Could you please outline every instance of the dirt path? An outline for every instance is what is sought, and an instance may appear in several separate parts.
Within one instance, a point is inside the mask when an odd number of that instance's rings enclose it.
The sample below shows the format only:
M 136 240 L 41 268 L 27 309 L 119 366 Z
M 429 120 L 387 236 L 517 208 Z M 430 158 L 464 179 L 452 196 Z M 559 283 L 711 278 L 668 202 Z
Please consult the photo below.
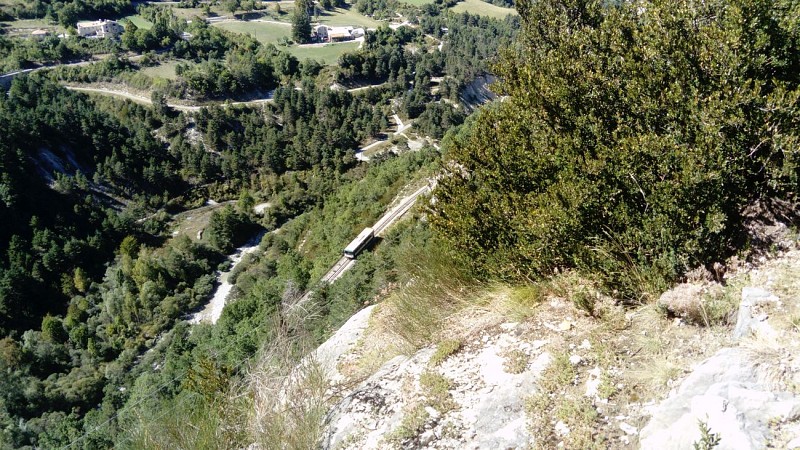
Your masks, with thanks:
M 387 138 L 382 140 L 377 140 L 357 150 L 355 154 L 355 158 L 360 161 L 365 162 L 370 160 L 370 157 L 364 154 L 367 151 L 381 144 L 388 142 Z M 405 124 L 402 121 L 398 115 L 394 113 L 393 117 L 397 125 L 397 130 L 393 132 L 393 136 L 401 135 L 410 140 L 405 133 L 412 125 L 411 121 Z M 364 88 L 355 88 L 359 90 Z
M 67 85 L 66 88 L 74 91 L 94 93 L 119 97 L 129 99 L 135 102 L 150 105 L 152 105 L 152 100 L 142 95 L 132 93 L 128 91 L 120 89 L 103 88 L 71 86 Z M 217 104 L 222 107 L 233 106 L 246 106 L 266 103 L 272 101 L 272 92 L 268 98 L 239 102 L 228 102 Z M 195 112 L 205 107 L 212 106 L 212 104 L 204 105 L 184 105 L 173 103 L 168 103 L 168 106 L 177 110 L 189 112 Z
M 260 241 L 266 233 L 262 232 L 256 235 L 247 243 L 243 246 L 236 249 L 237 250 L 227 258 L 232 262 L 230 267 L 227 271 L 217 273 L 217 280 L 218 284 L 210 301 L 205 305 L 203 309 L 190 316 L 189 323 L 194 324 L 203 322 L 214 324 L 218 320 L 222 313 L 223 309 L 234 286 L 229 281 L 229 277 L 236 267 L 243 259 L 248 254 L 259 250 Z

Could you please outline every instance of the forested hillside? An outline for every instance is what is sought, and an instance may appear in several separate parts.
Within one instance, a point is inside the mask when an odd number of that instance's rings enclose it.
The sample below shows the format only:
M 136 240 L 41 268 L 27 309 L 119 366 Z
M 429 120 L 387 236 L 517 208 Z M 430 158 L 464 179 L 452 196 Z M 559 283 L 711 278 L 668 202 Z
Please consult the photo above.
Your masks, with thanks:
M 45 313 L 59 314 L 65 312 L 65 299 L 77 289 L 75 279 L 81 290 L 87 289 L 89 278 L 102 275 L 103 265 L 123 236 L 133 232 L 132 216 L 113 210 L 122 207 L 115 199 L 140 197 L 153 206 L 161 206 L 163 196 L 175 195 L 188 185 L 176 175 L 177 161 L 146 130 L 156 122 L 151 112 L 132 106 L 124 124 L 114 116 L 101 112 L 85 97 L 72 94 L 53 84 L 27 78 L 15 83 L 8 95 L 0 98 L 2 174 L 0 213 L 4 218 L 0 227 L 0 249 L 6 256 L 0 264 L 3 282 L 0 295 L 0 327 L 5 335 L 13 331 L 23 331 L 37 324 Z M 53 170 L 62 164 L 66 166 L 62 172 Z
M 557 339 L 576 325 L 560 316 L 573 307 L 597 332 L 579 346 L 608 376 L 624 350 L 603 347 L 628 320 L 622 305 L 645 304 L 697 267 L 718 268 L 725 259 L 765 243 L 752 233 L 757 223 L 794 223 L 800 177 L 800 6 L 789 0 L 746 0 L 607 2 L 580 0 L 516 0 L 513 15 L 506 0 L 478 4 L 478 14 L 452 12 L 451 6 L 475 7 L 446 0 L 417 6 L 394 0 L 359 0 L 353 4 L 324 2 L 314 16 L 329 25 L 353 24 L 366 28 L 358 43 L 300 45 L 286 12 L 250 2 L 151 4 L 105 1 L 3 2 L 0 20 L 70 29 L 76 21 L 106 16 L 126 21 L 117 40 L 7 34 L 0 23 L 0 70 L 37 69 L 17 76 L 0 98 L 0 448 L 248 448 L 308 448 L 319 444 L 331 393 L 321 377 L 296 400 L 282 395 L 309 380 L 294 377 L 299 368 L 319 377 L 306 355 L 363 306 L 387 300 L 371 332 L 388 341 L 368 348 L 347 369 L 359 383 L 391 356 L 437 343 L 419 384 L 427 403 L 409 402 L 409 414 L 383 442 L 400 447 L 415 445 L 432 415 L 425 405 L 452 410 L 451 381 L 434 374 L 437 365 L 472 339 L 470 318 L 492 315 L 483 325 L 530 320 L 544 300 L 558 297 L 541 321 L 553 336 L 554 362 L 543 378 L 553 393 L 571 389 L 580 369 Z M 342 248 L 365 227 L 372 226 L 395 200 L 436 184 L 434 191 L 401 221 L 379 235 L 334 284 L 319 281 L 340 257 Z M 581 393 L 579 406 L 557 410 L 569 420 L 582 416 L 570 443 L 583 449 L 604 416 Z M 216 324 L 190 321 L 225 280 L 231 292 Z M 704 325 L 727 324 L 726 300 L 714 299 Z M 467 97 L 493 79 L 497 100 L 485 106 Z M 553 411 L 559 398 L 546 390 L 527 407 Z M 527 371 L 529 353 L 502 356 L 513 371 Z M 233 269 L 230 256 L 251 239 L 259 242 Z M 597 376 L 609 400 L 620 385 Z M 290 17 L 310 20 L 306 1 Z M 551 429 L 541 441 L 556 446 L 560 438 Z M 549 431 L 553 423 L 540 417 L 533 424 Z M 211 20 L 224 7 L 231 18 Z
M 339 64 L 328 68 L 313 60 L 300 61 L 281 48 L 207 24 L 205 20 L 181 20 L 170 7 L 141 5 L 137 13 L 150 26 L 139 27 L 128 21 L 118 40 L 3 35 L 7 27 L 0 25 L 0 67 L 4 72 L 28 68 L 43 69 L 16 77 L 0 101 L 0 284 L 0 448 L 121 448 L 166 447 L 207 448 L 223 441 L 232 448 L 247 447 L 255 437 L 247 426 L 248 396 L 228 397 L 243 385 L 258 351 L 287 333 L 319 342 L 364 304 L 396 286 L 398 265 L 409 246 L 423 246 L 431 237 L 430 230 L 414 221 L 387 232 L 378 248 L 361 256 L 358 265 L 335 285 L 316 285 L 350 239 L 380 216 L 389 203 L 411 184 L 416 189 L 438 169 L 439 153 L 430 144 L 467 116 L 459 95 L 463 87 L 490 70 L 489 59 L 512 41 L 520 22 L 451 14 L 442 6 L 404 9 L 419 25 L 368 30 L 363 49 L 342 56 Z M 17 22 L 36 17 L 71 28 L 76 21 L 131 13 L 128 2 L 37 3 L 3 5 L 3 10 Z M 216 324 L 189 325 L 186 320 L 212 296 L 219 272 L 230 267 L 226 257 L 252 237 L 264 236 L 257 251 L 232 273 L 233 296 Z M 152 105 L 78 93 L 63 87 L 101 83 L 146 91 Z M 302 324 L 287 331 L 282 307 L 311 289 L 308 307 L 317 311 Z M 380 139 L 403 154 L 376 154 L 365 164 L 354 159 L 355 150 Z M 145 69 L 163 63 L 175 63 L 175 77 L 166 80 L 145 75 Z M 391 135 L 400 120 L 417 120 L 402 136 Z M 173 100 L 203 105 L 185 112 L 169 107 Z M 259 96 L 259 103 L 232 106 L 224 100 Z M 189 422 L 195 434 L 175 431 Z M 420 143 L 409 153 L 408 139 Z M 304 356 L 299 346 L 292 358 Z

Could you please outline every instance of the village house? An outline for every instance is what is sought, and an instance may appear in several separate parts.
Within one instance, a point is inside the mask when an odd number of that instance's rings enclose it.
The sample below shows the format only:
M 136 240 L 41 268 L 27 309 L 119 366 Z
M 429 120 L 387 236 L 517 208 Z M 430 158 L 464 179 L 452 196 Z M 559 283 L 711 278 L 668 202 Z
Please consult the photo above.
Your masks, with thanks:
M 364 36 L 365 32 L 364 28 L 355 28 L 351 26 L 341 27 L 332 27 L 325 25 L 318 25 L 315 29 L 316 40 L 319 42 L 327 42 L 329 43 L 334 42 L 349 41 Z
M 114 37 L 124 32 L 124 27 L 115 21 L 109 20 L 97 20 L 99 21 L 83 22 L 77 22 L 77 32 L 80 37 L 99 38 Z

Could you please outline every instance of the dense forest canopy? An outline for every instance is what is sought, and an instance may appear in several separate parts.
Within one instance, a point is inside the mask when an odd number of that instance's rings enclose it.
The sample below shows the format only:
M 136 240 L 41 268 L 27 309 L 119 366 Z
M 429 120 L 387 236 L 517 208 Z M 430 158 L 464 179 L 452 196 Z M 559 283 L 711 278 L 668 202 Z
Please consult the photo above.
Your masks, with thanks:
M 629 299 L 639 298 L 646 286 L 672 280 L 691 267 L 719 260 L 742 246 L 744 210 L 754 204 L 768 205 L 772 199 L 796 200 L 798 184 L 798 97 L 800 93 L 800 7 L 793 1 L 712 0 L 704 2 L 663 0 L 615 3 L 580 0 L 517 1 L 523 24 L 520 47 L 508 50 L 496 70 L 502 80 L 496 90 L 508 99 L 480 112 L 471 123 L 450 137 L 448 172 L 437 189 L 434 224 L 482 275 L 510 279 L 532 279 L 565 268 L 587 268 L 602 272 L 608 284 Z

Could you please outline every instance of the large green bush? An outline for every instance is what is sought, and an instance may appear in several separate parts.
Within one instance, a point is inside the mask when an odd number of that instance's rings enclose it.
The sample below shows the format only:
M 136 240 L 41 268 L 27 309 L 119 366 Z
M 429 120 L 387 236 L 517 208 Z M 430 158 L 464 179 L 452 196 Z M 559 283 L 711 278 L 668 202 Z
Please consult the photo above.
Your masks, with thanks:
M 713 0 L 704 2 L 663 0 L 619 3 L 579 0 L 517 1 L 524 28 L 518 47 L 508 50 L 497 69 L 502 80 L 495 88 L 506 99 L 480 113 L 448 141 L 449 170 L 439 183 L 433 223 L 480 273 L 492 277 L 523 279 L 545 276 L 562 267 L 583 267 L 600 271 L 611 285 L 630 298 L 640 295 L 644 287 L 672 280 L 690 267 L 718 260 L 741 245 L 743 208 L 768 198 L 794 199 L 798 178 L 798 82 L 800 78 L 800 7 L 793 1 Z

